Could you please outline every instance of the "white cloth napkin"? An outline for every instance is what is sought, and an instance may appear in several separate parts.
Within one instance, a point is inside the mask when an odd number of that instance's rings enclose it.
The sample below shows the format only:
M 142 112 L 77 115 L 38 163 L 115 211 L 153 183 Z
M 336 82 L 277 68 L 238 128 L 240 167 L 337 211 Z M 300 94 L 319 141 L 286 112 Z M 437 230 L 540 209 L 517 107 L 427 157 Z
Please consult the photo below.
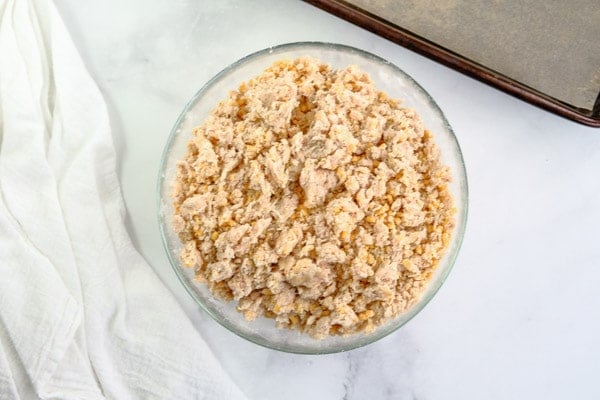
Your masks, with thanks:
M 116 173 L 115 156 L 106 108 L 98 88 L 87 72 L 53 4 L 47 0 L 0 0 L 0 399 L 243 399 L 244 395 L 228 377 L 172 296 L 134 248 L 124 227 L 124 208 Z

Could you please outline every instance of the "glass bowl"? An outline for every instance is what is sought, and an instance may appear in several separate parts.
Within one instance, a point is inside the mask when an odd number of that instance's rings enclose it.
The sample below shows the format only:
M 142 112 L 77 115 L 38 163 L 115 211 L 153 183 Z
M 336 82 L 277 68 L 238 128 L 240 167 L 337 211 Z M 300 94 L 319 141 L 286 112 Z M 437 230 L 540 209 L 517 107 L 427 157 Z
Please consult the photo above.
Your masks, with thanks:
M 219 323 L 236 334 L 260 345 L 287 352 L 310 354 L 320 354 L 344 351 L 363 346 L 386 336 L 406 323 L 430 301 L 447 277 L 454 263 L 461 244 L 466 222 L 468 195 L 466 172 L 460 148 L 451 127 L 438 106 L 426 91 L 408 75 L 396 66 L 379 57 L 359 49 L 337 44 L 307 42 L 286 44 L 258 51 L 234 63 L 219 73 L 200 89 L 184 108 L 171 132 L 163 153 L 158 180 L 158 207 L 159 222 L 163 243 L 172 267 L 185 288 L 195 301 Z M 183 158 L 193 128 L 201 124 L 218 102 L 226 97 L 229 91 L 236 89 L 240 83 L 258 75 L 276 60 L 296 58 L 309 55 L 340 69 L 353 64 L 370 74 L 378 89 L 386 92 L 390 97 L 401 99 L 404 106 L 414 108 L 420 115 L 441 150 L 443 162 L 451 168 L 453 180 L 450 186 L 457 210 L 455 228 L 446 253 L 419 301 L 412 308 L 368 334 L 361 333 L 347 336 L 334 336 L 319 340 L 294 330 L 276 328 L 274 320 L 262 317 L 248 322 L 235 308 L 236 302 L 226 302 L 213 296 L 206 286 L 195 281 L 193 269 L 183 267 L 180 262 L 179 253 L 182 245 L 171 227 L 173 208 L 170 193 L 178 162 Z

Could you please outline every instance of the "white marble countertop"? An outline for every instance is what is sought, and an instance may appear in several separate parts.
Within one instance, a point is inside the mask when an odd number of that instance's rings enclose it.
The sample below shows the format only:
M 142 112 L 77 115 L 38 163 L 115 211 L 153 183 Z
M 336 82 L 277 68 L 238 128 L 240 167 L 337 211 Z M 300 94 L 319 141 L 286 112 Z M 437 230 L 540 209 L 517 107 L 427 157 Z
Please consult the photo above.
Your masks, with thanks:
M 227 371 L 251 399 L 521 399 L 600 399 L 600 291 L 600 129 L 588 128 L 547 113 L 460 74 L 299 1 L 266 1 L 116 0 L 97 1 L 57 0 L 57 5 L 83 57 L 104 94 L 111 113 L 123 191 L 129 215 L 129 228 L 137 247 L 178 298 Z M 462 250 L 448 280 L 428 306 L 402 329 L 375 344 L 351 352 L 324 356 L 304 356 L 281 353 L 254 345 L 222 328 L 193 303 L 172 272 L 160 242 L 155 208 L 155 184 L 161 152 L 170 130 L 184 104 L 208 79 L 235 60 L 262 48 L 282 43 L 307 40 L 337 42 L 365 49 L 391 61 L 410 74 L 432 94 L 455 129 L 464 153 L 470 187 L 470 215 Z

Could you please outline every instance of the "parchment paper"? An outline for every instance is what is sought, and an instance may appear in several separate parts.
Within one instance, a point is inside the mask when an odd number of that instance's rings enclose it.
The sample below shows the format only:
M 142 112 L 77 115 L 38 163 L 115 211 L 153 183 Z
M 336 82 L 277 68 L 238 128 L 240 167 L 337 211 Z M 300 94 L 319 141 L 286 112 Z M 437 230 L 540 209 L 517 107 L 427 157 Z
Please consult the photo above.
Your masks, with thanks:
M 600 0 L 571 0 L 567 1 L 545 0 L 514 1 L 506 0 L 352 0 L 348 2 L 452 51 L 546 94 L 579 108 L 591 110 L 600 92 Z

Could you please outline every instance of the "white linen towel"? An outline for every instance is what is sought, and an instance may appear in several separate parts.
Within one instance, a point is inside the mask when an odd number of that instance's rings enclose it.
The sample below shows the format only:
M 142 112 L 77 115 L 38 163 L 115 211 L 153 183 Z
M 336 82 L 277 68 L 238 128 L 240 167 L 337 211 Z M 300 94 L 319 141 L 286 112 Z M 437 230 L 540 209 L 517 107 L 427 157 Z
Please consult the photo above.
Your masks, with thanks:
M 134 248 L 124 226 L 124 207 L 117 178 L 115 156 L 106 108 L 98 88 L 87 72 L 53 4 L 47 0 L 0 0 L 0 399 L 241 399 L 245 397 L 224 372 L 201 337 L 169 292 Z

